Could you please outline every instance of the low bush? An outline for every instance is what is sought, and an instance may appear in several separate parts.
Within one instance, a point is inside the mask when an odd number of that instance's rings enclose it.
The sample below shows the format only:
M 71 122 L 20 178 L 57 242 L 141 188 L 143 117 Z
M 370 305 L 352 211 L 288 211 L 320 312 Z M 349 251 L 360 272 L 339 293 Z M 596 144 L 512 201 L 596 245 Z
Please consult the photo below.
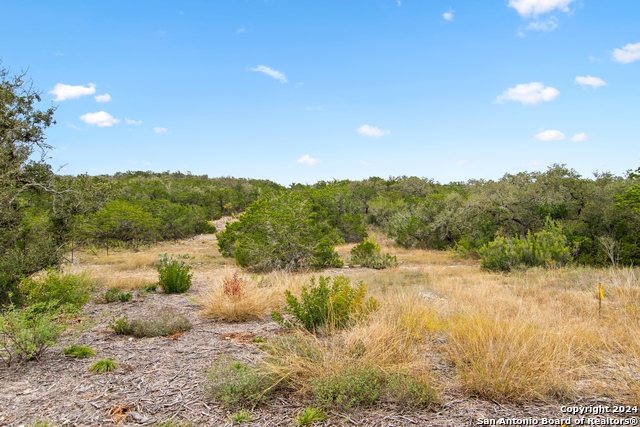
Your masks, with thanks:
M 314 407 L 307 407 L 297 418 L 297 423 L 300 425 L 305 425 L 313 423 L 317 421 L 323 421 L 327 419 L 327 416 L 322 409 Z
M 391 257 L 388 253 L 382 256 L 380 247 L 373 238 L 367 239 L 352 248 L 351 253 L 351 259 L 350 263 L 353 265 L 361 265 L 369 268 L 382 269 L 398 266 L 398 262 L 395 256 Z
M 51 307 L 62 307 L 68 312 L 76 312 L 80 310 L 88 300 L 90 296 L 91 283 L 86 275 L 61 274 L 49 267 L 45 276 L 41 278 L 31 279 L 25 279 L 21 285 L 22 289 L 27 295 L 27 300 L 28 304 L 41 303 L 52 303 Z
M 512 238 L 496 237 L 494 241 L 482 247 L 478 252 L 481 258 L 481 265 L 483 269 L 497 271 L 508 271 L 515 268 L 522 267 L 544 266 L 545 267 L 567 265 L 572 259 L 571 253 L 561 227 L 548 219 L 543 231 L 536 233 L 528 232 L 526 237 L 522 238 L 516 236 Z
M 82 346 L 77 346 L 73 345 L 64 349 L 63 354 L 70 357 L 78 358 L 82 358 L 91 357 L 95 356 L 95 350 L 91 348 Z
M 105 302 L 107 303 L 116 302 L 114 301 L 126 302 L 131 301 L 133 297 L 132 293 L 128 292 L 123 292 L 119 289 L 113 289 L 107 290 L 103 296 Z
M 138 338 L 147 337 L 165 336 L 187 331 L 191 329 L 192 325 L 188 319 L 174 310 L 170 309 L 162 309 L 149 319 L 129 321 L 126 316 L 118 319 L 113 318 L 109 323 L 109 327 L 112 328 L 117 335 L 131 335 Z
M 98 373 L 110 372 L 114 370 L 118 367 L 118 363 L 108 357 L 107 359 L 103 359 L 96 362 L 91 366 L 90 371 Z
M 0 316 L 0 359 L 8 366 L 26 361 L 40 358 L 50 346 L 54 344 L 59 336 L 67 327 L 60 322 L 60 310 L 56 308 L 56 301 L 47 303 L 41 302 L 30 305 L 23 309 L 17 309 L 11 304 Z
M 384 374 L 381 371 L 372 367 L 366 367 L 357 365 L 346 369 L 342 372 L 313 380 L 315 398 L 317 403 L 325 407 L 335 407 L 348 409 L 353 407 L 368 406 L 372 405 L 378 398 L 382 392 Z
M 159 276 L 158 284 L 163 288 L 165 293 L 183 293 L 189 290 L 191 285 L 192 277 L 190 273 L 191 266 L 188 265 L 182 260 L 189 259 L 189 254 L 177 255 L 176 259 L 173 258 L 173 253 L 169 259 L 166 253 L 158 256 L 162 257 L 156 264 L 156 266 Z
M 292 316 L 295 322 L 310 331 L 315 331 L 319 328 L 326 327 L 330 329 L 343 328 L 347 326 L 355 320 L 365 317 L 372 312 L 378 309 L 379 303 L 372 297 L 365 301 L 366 287 L 360 280 L 355 288 L 350 286 L 350 280 L 343 276 L 334 277 L 332 284 L 331 277 L 320 277 L 316 286 L 315 276 L 311 278 L 310 288 L 303 286 L 300 297 L 301 302 L 287 290 L 285 291 L 286 303 L 282 310 Z M 273 310 L 272 315 L 273 320 L 286 327 L 295 326 L 290 321 L 284 318 L 280 312 Z
M 211 395 L 214 399 L 219 400 L 229 406 L 236 406 L 255 405 L 264 401 L 275 391 L 278 384 L 274 379 L 275 377 L 264 372 L 255 367 L 248 366 L 228 358 L 222 358 L 215 364 L 210 373 L 210 377 L 213 383 L 209 390 Z

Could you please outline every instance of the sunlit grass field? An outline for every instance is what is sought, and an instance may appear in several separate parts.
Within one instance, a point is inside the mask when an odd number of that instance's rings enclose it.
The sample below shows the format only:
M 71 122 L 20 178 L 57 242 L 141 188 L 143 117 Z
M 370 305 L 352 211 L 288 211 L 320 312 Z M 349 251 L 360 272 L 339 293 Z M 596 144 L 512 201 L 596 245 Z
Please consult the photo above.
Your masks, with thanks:
M 76 264 L 66 266 L 65 271 L 90 274 L 98 284 L 107 288 L 133 289 L 158 281 L 153 264 L 161 253 L 190 254 L 194 281 L 200 284 L 197 299 L 203 315 L 222 322 L 239 322 L 259 318 L 268 319 L 270 311 L 283 305 L 285 289 L 297 296 L 313 275 L 346 274 L 353 284 L 362 280 L 370 294 L 380 303 L 380 309 L 367 319 L 346 329 L 319 336 L 306 333 L 293 334 L 290 344 L 280 346 L 274 356 L 279 361 L 264 367 L 297 387 L 302 396 L 307 393 L 310 378 L 329 378 L 355 366 L 386 372 L 404 372 L 442 393 L 457 393 L 500 402 L 569 401 L 592 396 L 607 396 L 613 403 L 640 404 L 640 270 L 632 268 L 602 269 L 576 267 L 552 269 L 537 268 L 504 274 L 481 271 L 478 261 L 457 258 L 453 252 L 401 249 L 382 237 L 376 238 L 383 251 L 397 256 L 401 267 L 379 271 L 355 268 L 292 274 L 280 272 L 258 275 L 239 270 L 233 261 L 219 256 L 214 236 L 206 235 L 185 241 L 134 251 L 97 252 L 85 251 L 75 253 Z M 232 298 L 222 291 L 223 283 L 238 271 L 243 287 L 242 295 Z M 352 245 L 342 245 L 336 250 L 346 261 Z M 313 357 L 301 357 L 299 347 L 313 352 Z M 600 310 L 599 284 L 604 287 Z

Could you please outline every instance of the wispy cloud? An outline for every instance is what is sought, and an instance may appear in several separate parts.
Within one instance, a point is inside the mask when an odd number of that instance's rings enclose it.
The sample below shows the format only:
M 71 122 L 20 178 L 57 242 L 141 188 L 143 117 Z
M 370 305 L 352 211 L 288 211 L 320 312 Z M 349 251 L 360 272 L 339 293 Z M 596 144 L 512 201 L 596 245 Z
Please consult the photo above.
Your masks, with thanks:
M 141 161 L 140 163 L 148 166 L 151 165 L 151 162 L 145 161 Z
M 565 139 L 565 135 L 561 132 L 557 130 L 548 130 L 539 133 L 535 135 L 535 138 L 540 140 L 543 141 L 552 141 L 561 140 Z
M 371 166 L 372 164 L 363 160 L 359 163 L 363 166 Z
M 550 101 L 556 98 L 560 92 L 556 89 L 552 87 L 544 87 L 544 84 L 540 82 L 533 82 L 526 84 L 519 84 L 514 88 L 510 88 L 503 92 L 504 93 L 496 98 L 495 102 L 500 103 L 504 103 L 505 100 L 511 100 L 520 102 L 524 104 L 537 104 L 544 101 Z
M 590 62 L 600 62 L 603 60 L 600 58 L 596 57 L 592 55 L 588 55 L 590 56 L 588 58 Z
M 358 134 L 370 137 L 377 137 L 375 138 L 381 137 L 385 135 L 390 135 L 390 131 L 388 130 L 384 130 L 384 131 L 376 127 L 368 125 L 364 125 L 360 126 L 357 130 Z
M 399 8 L 401 5 L 401 0 L 397 0 L 397 4 Z
M 587 76 L 585 77 L 577 77 L 575 78 L 575 82 L 583 86 L 583 87 L 587 86 L 591 86 L 594 88 L 607 85 L 608 84 L 601 79 L 596 77 Z
M 73 125 L 69 123 L 66 123 L 67 127 L 72 128 L 72 129 L 80 131 L 83 130 L 83 129 Z
M 454 11 L 451 10 L 451 11 L 443 13 L 443 18 L 448 21 L 452 21 L 454 18 Z
M 284 74 L 278 71 L 272 69 L 268 67 L 261 65 L 259 65 L 259 66 L 255 68 L 251 68 L 252 71 L 261 72 L 266 74 L 274 78 L 275 79 L 279 80 L 283 83 L 287 83 L 287 80 Z
M 100 127 L 110 127 L 120 122 L 120 120 L 115 118 L 109 114 L 103 111 L 93 113 L 88 113 L 79 117 L 83 121 L 88 124 L 93 125 Z
M 143 123 L 141 122 L 143 121 L 139 120 L 138 121 L 126 118 L 125 119 L 125 123 L 132 125 L 139 125 Z
M 307 154 L 303 155 L 303 156 L 296 160 L 297 163 L 312 165 L 316 165 L 320 163 L 320 160 L 312 158 Z
M 64 56 L 64 53 L 57 51 L 55 53 L 54 51 L 54 55 L 57 57 L 61 57 Z
M 236 33 L 239 34 L 241 34 L 245 32 L 247 30 L 244 28 L 241 28 L 237 29 Z
M 457 165 L 463 165 L 469 162 L 468 161 L 467 159 L 460 159 L 462 160 L 458 160 L 454 163 Z
M 565 12 L 570 12 L 568 7 L 574 0 L 509 0 L 508 7 L 514 8 L 523 17 L 537 16 L 541 14 L 547 13 L 555 9 L 558 9 Z
M 95 100 L 100 103 L 109 102 L 111 99 L 110 95 L 107 92 L 106 94 L 94 96 Z
M 167 132 L 167 129 L 163 127 L 154 127 L 154 132 L 157 134 L 163 134 Z
M 614 49 L 612 57 L 615 61 L 622 63 L 629 63 L 634 62 L 640 59 L 640 41 L 639 43 L 633 44 L 630 43 L 623 47 Z
M 527 24 L 526 30 L 531 31 L 535 31 L 550 32 L 554 30 L 558 27 L 557 18 L 553 17 L 549 19 L 544 21 L 539 21 L 531 22 L 528 26 Z
M 82 96 L 94 94 L 96 92 L 95 88 L 96 84 L 90 83 L 86 86 L 73 86 L 59 83 L 54 86 L 53 90 L 48 93 L 55 95 L 54 101 L 58 102 L 69 99 L 76 99 Z
M 577 142 L 583 142 L 587 140 L 588 140 L 588 135 L 587 137 L 586 133 L 581 133 L 574 135 L 571 139 L 572 141 Z

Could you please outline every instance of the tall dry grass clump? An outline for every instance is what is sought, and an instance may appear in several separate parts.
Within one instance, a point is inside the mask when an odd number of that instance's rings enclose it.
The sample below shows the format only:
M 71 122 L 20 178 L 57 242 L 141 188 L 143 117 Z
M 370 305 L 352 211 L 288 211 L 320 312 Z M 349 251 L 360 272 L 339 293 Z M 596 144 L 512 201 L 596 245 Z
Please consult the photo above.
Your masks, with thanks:
M 278 289 L 273 287 L 262 287 L 253 280 L 247 280 L 234 271 L 227 270 L 213 285 L 203 292 L 199 299 L 203 315 L 218 320 L 233 322 L 242 322 L 261 318 L 268 314 L 278 301 Z

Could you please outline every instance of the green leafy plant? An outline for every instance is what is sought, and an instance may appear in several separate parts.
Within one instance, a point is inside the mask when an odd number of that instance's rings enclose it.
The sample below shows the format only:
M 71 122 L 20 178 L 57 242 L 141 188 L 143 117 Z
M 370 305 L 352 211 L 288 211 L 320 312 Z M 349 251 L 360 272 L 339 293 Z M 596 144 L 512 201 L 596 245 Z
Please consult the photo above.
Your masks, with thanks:
M 127 302 L 132 300 L 133 296 L 131 292 L 123 292 L 119 289 L 114 289 L 107 290 L 103 297 L 106 303 L 116 302 L 114 301 Z
M 240 424 L 246 422 L 251 421 L 253 417 L 249 412 L 242 410 L 241 411 L 229 417 L 233 424 Z
M 258 368 L 248 366 L 228 358 L 222 358 L 215 364 L 210 373 L 210 378 L 213 383 L 210 388 L 210 393 L 214 399 L 220 400 L 229 406 L 233 406 L 254 405 L 264 401 L 275 391 L 278 384 L 272 375 L 262 372 Z
M 298 415 L 297 420 L 298 425 L 305 425 L 313 423 L 317 421 L 323 421 L 327 419 L 327 416 L 323 410 L 319 408 L 313 407 L 307 407 L 302 413 Z
M 95 356 L 95 350 L 91 348 L 82 346 L 77 346 L 73 345 L 68 347 L 63 350 L 63 354 L 70 357 L 78 358 L 82 358 L 91 357 Z
M 483 269 L 497 271 L 507 271 L 519 267 L 546 266 L 544 267 L 565 265 L 571 261 L 571 253 L 561 227 L 547 217 L 545 230 L 535 233 L 528 232 L 525 238 L 516 237 L 512 238 L 496 237 L 494 241 L 487 244 L 480 249 L 481 265 Z
M 26 279 L 22 282 L 21 286 L 24 292 L 28 294 L 27 301 L 30 304 L 42 302 L 47 303 L 52 302 L 50 308 L 62 307 L 68 312 L 76 312 L 80 310 L 88 300 L 90 296 L 90 288 L 91 284 L 86 275 L 59 274 L 52 268 L 48 268 L 45 277 L 34 279 Z
M 126 316 L 118 319 L 114 318 L 109 322 L 109 327 L 112 328 L 117 335 L 131 335 L 138 338 L 147 337 L 165 336 L 187 331 L 191 329 L 192 325 L 187 318 L 172 309 L 162 309 L 156 313 L 149 319 L 129 321 Z
M 325 407 L 335 407 L 348 409 L 354 407 L 369 406 L 373 404 L 382 393 L 384 376 L 382 372 L 372 367 L 360 366 L 354 366 L 342 372 L 314 380 L 314 391 L 316 402 Z
M 385 381 L 384 392 L 387 400 L 406 406 L 426 408 L 432 406 L 437 400 L 437 391 L 428 382 L 412 376 L 405 372 L 396 372 L 389 375 Z
M 60 311 L 55 307 L 57 302 L 53 301 L 48 303 L 36 303 L 20 310 L 11 305 L 0 315 L 0 359 L 8 366 L 26 361 L 40 358 L 50 346 L 54 344 L 59 336 L 67 327 L 60 322 Z
M 342 275 L 333 279 L 320 276 L 317 285 L 314 277 L 312 277 L 309 289 L 303 285 L 300 297 L 300 301 L 287 290 L 285 291 L 286 303 L 282 310 L 292 316 L 295 321 L 310 331 L 315 331 L 319 328 L 328 326 L 330 329 L 346 327 L 349 323 L 359 318 L 365 317 L 370 313 L 378 309 L 379 303 L 372 297 L 365 301 L 366 287 L 360 280 L 355 288 L 350 286 L 350 280 Z M 280 312 L 273 310 L 272 315 L 273 320 L 286 327 L 291 327 L 295 325 L 284 318 Z
M 183 260 L 190 258 L 188 254 L 182 255 L 178 254 L 174 260 L 173 253 L 169 259 L 166 253 L 160 255 L 160 260 L 156 262 L 156 266 L 159 276 L 158 284 L 163 288 L 165 293 L 183 293 L 188 291 L 191 285 L 192 275 L 190 272 L 191 266 L 187 265 Z
M 367 239 L 352 248 L 351 253 L 351 265 L 362 265 L 369 268 L 382 269 L 398 266 L 398 262 L 395 256 L 391 257 L 388 253 L 382 256 L 380 247 L 373 238 Z
M 118 363 L 108 357 L 107 359 L 103 359 L 96 362 L 92 365 L 90 369 L 92 372 L 101 373 L 110 372 L 114 370 L 118 367 Z

